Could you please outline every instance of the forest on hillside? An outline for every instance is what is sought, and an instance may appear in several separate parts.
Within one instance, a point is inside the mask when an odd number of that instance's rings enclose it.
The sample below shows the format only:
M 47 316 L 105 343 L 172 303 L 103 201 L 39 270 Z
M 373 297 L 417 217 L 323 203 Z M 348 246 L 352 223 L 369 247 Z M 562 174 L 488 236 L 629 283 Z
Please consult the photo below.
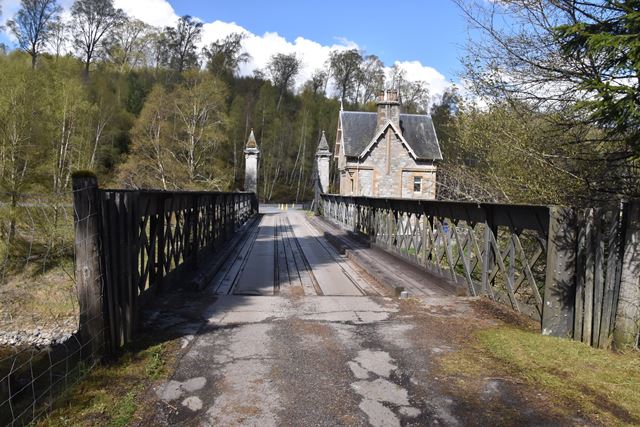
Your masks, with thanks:
M 567 0 L 534 5 L 522 0 L 487 5 L 481 2 L 457 0 L 472 26 L 485 33 L 478 41 L 471 40 L 464 64 L 465 97 L 453 86 L 440 97 L 430 97 L 428 83 L 408 81 L 402 68 L 395 67 L 385 76 L 384 65 L 377 56 L 354 49 L 333 50 L 325 65 L 301 86 L 293 86 L 303 60 L 287 52 L 274 55 L 265 69 L 255 71 L 253 76 L 238 76 L 239 66 L 250 59 L 243 48 L 243 34 L 231 34 L 200 49 L 202 23 L 185 15 L 172 27 L 154 28 L 115 9 L 112 0 L 76 0 L 71 9 L 71 20 L 63 21 L 58 0 L 23 0 L 19 12 L 8 21 L 6 30 L 18 41 L 13 49 L 2 48 L 0 59 L 0 189 L 3 201 L 15 207 L 23 194 L 58 194 L 68 191 L 73 170 L 95 170 L 103 186 L 134 188 L 231 190 L 242 189 L 244 143 L 253 128 L 261 148 L 260 193 L 262 200 L 288 202 L 312 198 L 314 153 L 321 132 L 325 130 L 332 144 L 341 102 L 345 109 L 373 110 L 375 93 L 386 86 L 400 89 L 405 111 L 432 114 L 444 155 L 438 174 L 438 198 L 444 199 L 522 203 L 587 204 L 594 201 L 638 194 L 638 80 L 638 40 L 627 36 L 638 33 L 637 8 L 629 1 L 607 1 L 580 7 Z M 497 12 L 520 24 L 507 29 L 493 24 Z
M 443 200 L 585 206 L 618 203 L 621 198 L 639 197 L 640 117 L 640 22 L 637 2 L 605 0 L 595 2 L 506 0 L 454 0 L 468 19 L 471 37 L 462 64 L 461 89 L 452 86 L 443 94 L 433 94 L 425 81 L 409 81 L 402 67 L 386 68 L 377 55 L 347 48 L 333 50 L 323 67 L 300 85 L 301 58 L 286 52 L 275 54 L 266 67 L 249 76 L 239 75 L 240 66 L 251 59 L 243 48 L 244 34 L 233 34 L 202 47 L 202 22 L 184 15 L 171 27 L 155 28 L 126 15 L 109 0 L 76 0 L 65 21 L 58 0 L 21 0 L 21 8 L 4 29 L 17 42 L 10 48 L 0 45 L 0 299 L 13 303 L 0 305 L 0 322 L 11 321 L 22 313 L 37 318 L 67 318 L 75 311 L 73 291 L 73 212 L 71 208 L 71 174 L 78 170 L 94 170 L 102 187 L 123 188 L 190 189 L 220 191 L 243 189 L 243 149 L 252 128 L 261 150 L 259 193 L 263 202 L 304 202 L 313 198 L 314 154 L 323 129 L 333 146 L 339 109 L 375 111 L 374 94 L 383 87 L 400 89 L 405 112 L 432 114 L 444 159 L 438 164 L 437 198 Z M 334 164 L 332 186 L 337 188 Z

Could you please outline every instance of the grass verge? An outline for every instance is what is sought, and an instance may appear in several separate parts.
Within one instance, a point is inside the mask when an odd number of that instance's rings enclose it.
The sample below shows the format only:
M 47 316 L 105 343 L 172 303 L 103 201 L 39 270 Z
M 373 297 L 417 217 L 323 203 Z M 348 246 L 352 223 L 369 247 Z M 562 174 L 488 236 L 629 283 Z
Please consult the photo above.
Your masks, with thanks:
M 5 283 L 0 284 L 0 330 L 10 331 L 35 329 L 37 327 L 47 331 L 56 330 L 73 331 L 77 323 L 78 311 L 77 297 L 73 277 L 73 261 L 64 261 L 44 272 L 37 264 L 30 264 L 26 269 L 7 278 Z
M 149 400 L 147 394 L 150 386 L 156 382 L 167 378 L 175 359 L 177 343 L 173 341 L 156 344 L 141 339 L 140 344 L 124 353 L 116 362 L 100 365 L 93 370 L 77 385 L 71 389 L 61 398 L 48 417 L 37 422 L 36 426 L 125 426 L 137 419 L 137 415 L 149 409 L 146 404 Z
M 545 337 L 534 331 L 503 326 L 495 328 L 476 330 L 465 349 L 445 356 L 440 361 L 440 367 L 445 375 L 462 378 L 467 382 L 479 381 L 497 375 L 505 375 L 532 387 L 538 392 L 550 397 L 555 407 L 569 414 L 577 412 L 583 417 L 597 423 L 608 425 L 640 425 L 640 354 L 632 352 L 622 354 L 600 349 L 595 349 L 582 343 L 551 337 Z

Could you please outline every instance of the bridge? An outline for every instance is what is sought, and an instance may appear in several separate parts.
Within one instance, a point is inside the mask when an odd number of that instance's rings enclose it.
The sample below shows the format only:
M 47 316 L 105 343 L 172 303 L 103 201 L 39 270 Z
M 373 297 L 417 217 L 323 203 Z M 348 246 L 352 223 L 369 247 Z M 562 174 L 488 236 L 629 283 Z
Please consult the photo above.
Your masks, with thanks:
M 638 260 L 636 247 L 627 243 L 639 233 L 630 218 L 638 218 L 638 203 L 630 203 L 617 208 L 581 211 L 552 207 L 365 198 L 319 194 L 313 205 L 317 213 L 287 205 L 259 205 L 254 193 L 217 193 L 101 190 L 92 176 L 74 177 L 76 220 L 77 275 L 80 279 L 82 349 L 87 355 L 115 355 L 140 333 L 181 338 L 180 356 L 170 380 L 156 388 L 154 408 L 145 422 L 157 425 L 192 423 L 207 425 L 313 425 L 490 424 L 518 410 L 517 422 L 554 424 L 562 421 L 518 395 L 517 387 L 494 378 L 484 385 L 492 390 L 470 399 L 434 373 L 433 358 L 464 345 L 464 332 L 498 320 L 476 305 L 491 299 L 538 322 L 543 334 L 577 339 L 602 348 L 613 336 L 621 340 L 633 333 L 624 321 L 629 312 L 627 282 L 633 282 Z M 485 401 L 498 402 L 501 410 L 486 411 Z
M 168 380 L 154 388 L 143 425 L 351 425 L 494 424 L 498 422 L 557 424 L 581 422 L 549 411 L 544 396 L 528 393 L 525 385 L 494 377 L 466 385 L 435 362 L 444 355 L 466 349 L 470 333 L 514 319 L 538 326 L 540 333 L 584 342 L 595 347 L 637 345 L 640 202 L 590 209 L 343 196 L 324 193 L 329 175 L 319 170 L 319 187 L 312 205 L 260 205 L 254 192 L 204 192 L 102 189 L 92 174 L 78 173 L 73 178 L 76 277 L 80 312 L 79 331 L 69 340 L 24 363 L 19 352 L 0 384 L 0 424 L 22 424 L 32 419 L 66 383 L 72 369 L 115 358 L 142 336 L 157 342 L 178 341 L 177 360 Z

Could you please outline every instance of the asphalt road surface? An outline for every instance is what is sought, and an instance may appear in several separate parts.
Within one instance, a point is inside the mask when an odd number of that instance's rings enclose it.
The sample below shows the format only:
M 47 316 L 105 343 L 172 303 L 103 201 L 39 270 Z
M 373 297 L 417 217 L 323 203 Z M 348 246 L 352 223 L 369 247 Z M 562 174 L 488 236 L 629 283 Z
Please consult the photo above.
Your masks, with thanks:
M 332 249 L 319 231 L 312 227 L 302 211 L 273 211 L 263 216 L 238 250 L 238 256 L 228 263 L 199 297 L 174 298 L 166 309 L 153 312 L 149 321 L 153 326 L 171 330 L 182 342 L 180 357 L 171 379 L 154 389 L 155 407 L 145 425 L 261 426 L 292 425 L 311 426 L 362 425 L 385 426 L 414 425 L 491 425 L 504 422 L 508 412 L 508 423 L 553 425 L 558 423 L 514 390 L 513 385 L 495 378 L 487 379 L 474 399 L 452 392 L 447 379 L 438 376 L 433 360 L 459 347 L 466 325 L 479 324 L 469 299 L 446 295 L 405 301 L 390 298 L 358 273 L 358 269 Z

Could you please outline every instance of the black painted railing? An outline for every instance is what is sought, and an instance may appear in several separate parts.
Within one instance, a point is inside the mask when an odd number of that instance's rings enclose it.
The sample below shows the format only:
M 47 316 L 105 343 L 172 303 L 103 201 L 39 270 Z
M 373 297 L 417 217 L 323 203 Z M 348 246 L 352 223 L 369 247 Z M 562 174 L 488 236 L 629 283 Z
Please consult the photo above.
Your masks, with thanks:
M 76 216 L 76 274 L 80 296 L 81 319 L 80 336 L 95 337 L 103 329 L 106 352 L 113 352 L 132 340 L 141 307 L 145 301 L 160 292 L 186 281 L 189 274 L 195 273 L 202 258 L 215 252 L 218 247 L 230 240 L 236 230 L 258 212 L 258 203 L 254 193 L 199 192 L 98 189 L 95 176 L 75 176 L 74 181 L 74 204 Z M 83 323 L 84 317 L 93 321 Z
M 637 275 L 637 245 L 629 243 L 638 232 L 636 219 L 629 217 L 638 214 L 637 201 L 619 208 L 580 210 L 552 206 L 495 204 L 401 199 L 357 197 L 322 194 L 321 211 L 324 216 L 344 227 L 366 237 L 372 244 L 394 253 L 456 283 L 465 284 L 470 295 L 483 295 L 506 304 L 540 321 L 543 334 L 572 337 L 597 346 L 606 346 L 615 328 L 621 284 L 626 276 Z

